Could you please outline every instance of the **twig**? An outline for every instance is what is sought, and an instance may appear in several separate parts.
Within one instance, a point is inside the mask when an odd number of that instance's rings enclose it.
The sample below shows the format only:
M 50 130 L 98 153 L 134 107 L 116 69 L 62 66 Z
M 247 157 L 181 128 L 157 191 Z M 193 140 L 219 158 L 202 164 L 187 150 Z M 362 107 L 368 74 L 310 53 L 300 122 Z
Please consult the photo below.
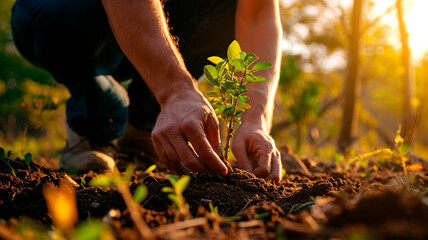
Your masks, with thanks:
M 154 239 L 154 236 L 151 231 L 147 224 L 145 223 L 141 217 L 141 215 L 139 215 L 138 206 L 134 201 L 129 189 L 126 185 L 122 184 L 117 184 L 117 189 L 118 191 L 122 196 L 127 207 L 129 211 L 130 216 L 136 227 L 140 235 L 143 239 Z
M 153 232 L 154 236 L 157 236 L 172 232 L 173 232 L 189 228 L 200 226 L 207 224 L 207 219 L 202 217 L 200 218 L 196 218 L 184 221 L 161 226 L 155 229 L 153 229 Z
M 373 26 L 378 22 L 386 15 L 390 13 L 391 11 L 395 9 L 395 4 L 394 2 L 391 6 L 386 9 L 383 13 L 378 16 L 372 21 L 367 24 L 361 31 L 361 35 L 362 34 L 366 31 L 371 27 Z

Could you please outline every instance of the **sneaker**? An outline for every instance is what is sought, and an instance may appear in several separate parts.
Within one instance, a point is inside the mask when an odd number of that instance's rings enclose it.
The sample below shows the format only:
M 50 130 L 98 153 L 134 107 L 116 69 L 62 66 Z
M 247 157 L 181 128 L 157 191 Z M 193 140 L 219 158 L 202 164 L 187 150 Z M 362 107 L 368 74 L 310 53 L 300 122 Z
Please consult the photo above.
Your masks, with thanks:
M 119 139 L 118 144 L 121 155 L 124 156 L 126 162 L 131 162 L 137 165 L 139 169 L 145 168 L 151 165 L 159 162 L 158 158 L 152 143 L 151 135 L 151 131 L 143 131 L 136 128 L 128 123 L 125 127 L 125 132 L 123 136 Z
M 67 138 L 67 144 L 65 148 L 60 151 L 61 156 L 59 163 L 59 167 L 79 173 L 86 172 L 91 170 L 96 171 L 103 170 L 112 171 L 115 166 L 115 156 L 117 152 L 117 139 L 109 142 L 97 142 L 91 141 L 84 137 L 79 135 L 68 127 L 67 130 L 68 135 Z

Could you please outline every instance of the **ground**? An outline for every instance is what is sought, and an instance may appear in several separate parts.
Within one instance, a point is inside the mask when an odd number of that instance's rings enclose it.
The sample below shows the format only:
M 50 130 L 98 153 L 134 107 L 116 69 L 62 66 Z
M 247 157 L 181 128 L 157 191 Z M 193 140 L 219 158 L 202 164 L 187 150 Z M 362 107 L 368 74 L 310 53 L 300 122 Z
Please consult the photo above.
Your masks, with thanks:
M 165 172 L 158 170 L 148 173 L 138 169 L 133 174 L 129 189 L 133 193 L 138 185 L 143 183 L 147 186 L 149 194 L 137 209 L 158 239 L 364 239 L 428 239 L 428 169 L 424 161 L 417 164 L 424 169 L 415 169 L 404 176 L 401 166 L 392 164 L 376 165 L 376 169 L 371 165 L 365 169 L 350 167 L 346 169 L 330 164 L 310 164 L 306 161 L 309 172 L 298 170 L 288 170 L 280 184 L 275 184 L 256 177 L 250 173 L 237 169 L 231 175 L 219 176 L 213 173 L 191 174 L 190 184 L 184 192 L 184 197 L 189 205 L 191 216 L 180 215 L 173 207 L 166 194 L 161 191 L 162 187 L 170 185 Z M 12 175 L 9 167 L 0 162 L 0 220 L 0 238 L 19 239 L 18 233 L 22 234 L 22 222 L 31 222 L 43 229 L 51 229 L 52 222 L 42 190 L 44 185 L 58 186 L 62 182 L 67 182 L 73 187 L 77 203 L 79 224 L 85 220 L 102 218 L 117 239 L 139 239 L 139 234 L 119 193 L 113 188 L 89 187 L 87 183 L 100 173 L 89 172 L 81 175 L 71 174 L 47 168 L 34 163 L 28 165 L 24 162 L 11 162 L 12 167 L 16 170 L 16 176 Z M 218 215 L 209 211 L 209 203 L 218 208 Z

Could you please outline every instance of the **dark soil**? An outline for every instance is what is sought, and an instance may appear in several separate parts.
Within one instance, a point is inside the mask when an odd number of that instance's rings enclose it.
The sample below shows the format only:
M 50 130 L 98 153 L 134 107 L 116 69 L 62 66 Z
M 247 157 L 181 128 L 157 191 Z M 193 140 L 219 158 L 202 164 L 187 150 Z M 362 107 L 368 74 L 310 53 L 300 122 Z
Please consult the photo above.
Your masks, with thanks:
M 230 175 L 220 176 L 212 173 L 192 174 L 190 183 L 184 193 L 184 197 L 189 205 L 192 217 L 181 216 L 172 208 L 172 204 L 165 193 L 161 192 L 162 187 L 170 185 L 165 172 L 147 173 L 138 170 L 134 172 L 130 186 L 131 193 L 135 190 L 138 184 L 144 183 L 148 187 L 149 195 L 141 204 L 140 213 L 153 231 L 158 232 L 159 239 L 345 239 L 428 239 L 428 170 L 425 165 L 423 171 L 409 172 L 410 184 L 406 179 L 399 167 L 384 167 L 377 171 L 350 170 L 346 173 L 339 170 L 335 166 L 318 164 L 314 166 L 308 166 L 310 174 L 299 171 L 288 171 L 283 180 L 277 185 L 258 178 L 252 174 L 238 169 Z M 120 239 L 138 239 L 139 235 L 130 218 L 129 213 L 120 194 L 113 188 L 90 187 L 86 184 L 99 173 L 90 172 L 83 175 L 73 175 L 62 172 L 50 170 L 33 163 L 29 165 L 18 162 L 12 162 L 12 166 L 16 171 L 16 176 L 12 175 L 9 168 L 0 161 L 0 216 L 5 222 L 0 224 L 0 238 L 6 238 L 4 226 L 12 232 L 16 231 L 18 222 L 25 217 L 45 226 L 52 223 L 42 192 L 43 185 L 58 186 L 60 182 L 70 182 L 74 187 L 80 220 L 92 219 L 105 217 L 111 209 L 117 209 L 121 214 L 107 219 L 116 237 Z M 164 229 L 173 225 L 178 222 L 189 225 L 169 232 Z M 209 211 L 209 203 L 218 208 L 219 216 Z M 234 220 L 220 218 L 235 216 Z M 201 224 L 190 225 L 199 220 Z

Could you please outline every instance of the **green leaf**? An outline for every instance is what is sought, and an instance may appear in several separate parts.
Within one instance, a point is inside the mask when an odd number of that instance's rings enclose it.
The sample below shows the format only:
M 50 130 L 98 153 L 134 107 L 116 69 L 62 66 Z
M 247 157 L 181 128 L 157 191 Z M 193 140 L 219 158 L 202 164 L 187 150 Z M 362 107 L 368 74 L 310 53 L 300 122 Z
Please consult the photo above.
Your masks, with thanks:
M 248 96 L 242 95 L 238 97 L 238 99 L 241 103 L 245 103 L 249 98 Z
M 145 185 L 141 184 L 136 188 L 133 198 L 135 202 L 139 204 L 147 197 L 148 191 L 147 187 Z
M 12 154 L 12 151 L 10 150 L 9 150 L 6 155 L 7 155 L 8 159 Z
M 238 86 L 238 89 L 245 90 L 246 88 L 246 86 L 244 85 L 240 85 L 242 86 Z
M 237 69 L 242 72 L 246 71 L 245 70 L 244 64 L 243 63 L 241 59 L 235 59 L 231 61 L 230 60 L 230 64 L 231 64 Z
M 208 60 L 214 64 L 216 65 L 225 60 L 223 60 L 223 59 L 217 56 L 212 56 L 206 59 Z
M 208 96 L 219 97 L 220 97 L 219 93 L 216 91 L 211 91 L 205 94 Z
M 241 49 L 238 42 L 235 39 L 229 46 L 227 52 L 227 56 L 229 61 L 231 61 L 235 59 L 240 59 L 240 55 Z
M 89 186 L 96 186 L 105 187 L 109 187 L 113 186 L 114 178 L 111 176 L 104 175 L 100 175 L 96 177 L 89 182 Z
M 114 238 L 109 227 L 105 223 L 100 220 L 96 219 L 92 219 L 90 220 L 82 223 L 77 227 L 72 235 L 71 240 L 83 240 L 104 239 L 114 239 Z
M 246 67 L 248 67 L 258 59 L 258 58 L 255 54 L 251 53 L 248 53 L 244 59 L 244 60 Z
M 235 89 L 237 89 L 238 86 L 237 85 L 234 81 L 227 81 L 229 80 L 225 81 L 222 85 L 226 90 Z
M 149 173 L 154 171 L 157 167 L 156 164 L 154 164 L 150 166 L 145 170 L 145 173 Z
M 0 147 L 0 157 L 5 157 L 5 150 L 4 149 Z
M 32 154 L 30 153 L 26 153 L 24 157 L 25 162 L 29 165 L 31 163 L 32 159 Z
M 239 53 L 242 60 L 244 60 L 247 54 L 243 51 L 242 51 Z
M 407 154 L 410 150 L 411 150 L 412 146 L 408 144 L 404 144 L 399 146 L 399 151 L 401 155 Z
M 249 77 L 251 76 L 247 77 L 247 81 L 248 83 L 261 82 L 268 82 L 269 80 L 261 76 L 259 76 Z
M 221 102 L 220 98 L 218 97 L 208 97 L 209 102 L 213 105 L 217 103 Z
M 172 184 L 174 184 L 178 181 L 178 177 L 174 175 L 170 175 L 169 174 L 168 179 Z
M 244 216 L 229 216 L 227 217 L 222 218 L 224 219 L 234 221 L 238 221 L 244 219 Z
M 171 187 L 164 187 L 160 190 L 163 192 L 168 193 L 174 193 L 175 192 L 173 188 Z
M 227 107 L 229 108 L 225 108 L 222 112 L 223 113 L 232 113 L 233 111 L 233 107 Z
M 184 175 L 186 176 L 183 176 L 177 181 L 176 186 L 175 186 L 180 193 L 184 192 L 184 191 L 187 187 L 189 183 L 191 178 L 190 177 L 189 175 Z
M 269 212 L 265 212 L 263 213 L 258 214 L 254 217 L 257 219 L 260 219 L 265 218 L 270 216 L 272 214 Z
M 125 173 L 122 178 L 122 181 L 129 182 L 130 182 L 131 179 L 135 169 L 135 165 L 131 165 L 133 164 L 130 165 L 126 168 Z
M 251 72 L 253 72 L 261 70 L 272 67 L 272 64 L 268 62 L 260 62 L 256 64 L 255 64 L 253 68 L 252 67 Z
M 218 75 L 217 71 L 215 67 L 211 65 L 206 65 L 204 68 L 204 73 L 209 82 L 214 85 L 218 85 L 218 79 L 217 81 Z
M 177 195 L 173 194 L 168 194 L 168 198 L 176 204 L 177 206 L 180 205 L 180 201 Z
M 244 110 L 252 108 L 250 107 L 252 106 L 246 103 L 242 103 L 242 102 L 238 104 L 237 109 L 238 110 Z
M 226 70 L 228 65 L 227 62 L 223 61 L 219 63 L 215 66 L 215 67 L 217 71 L 218 75 L 219 79 L 220 78 L 224 77 L 227 73 L 228 72 L 223 70 L 226 68 Z

